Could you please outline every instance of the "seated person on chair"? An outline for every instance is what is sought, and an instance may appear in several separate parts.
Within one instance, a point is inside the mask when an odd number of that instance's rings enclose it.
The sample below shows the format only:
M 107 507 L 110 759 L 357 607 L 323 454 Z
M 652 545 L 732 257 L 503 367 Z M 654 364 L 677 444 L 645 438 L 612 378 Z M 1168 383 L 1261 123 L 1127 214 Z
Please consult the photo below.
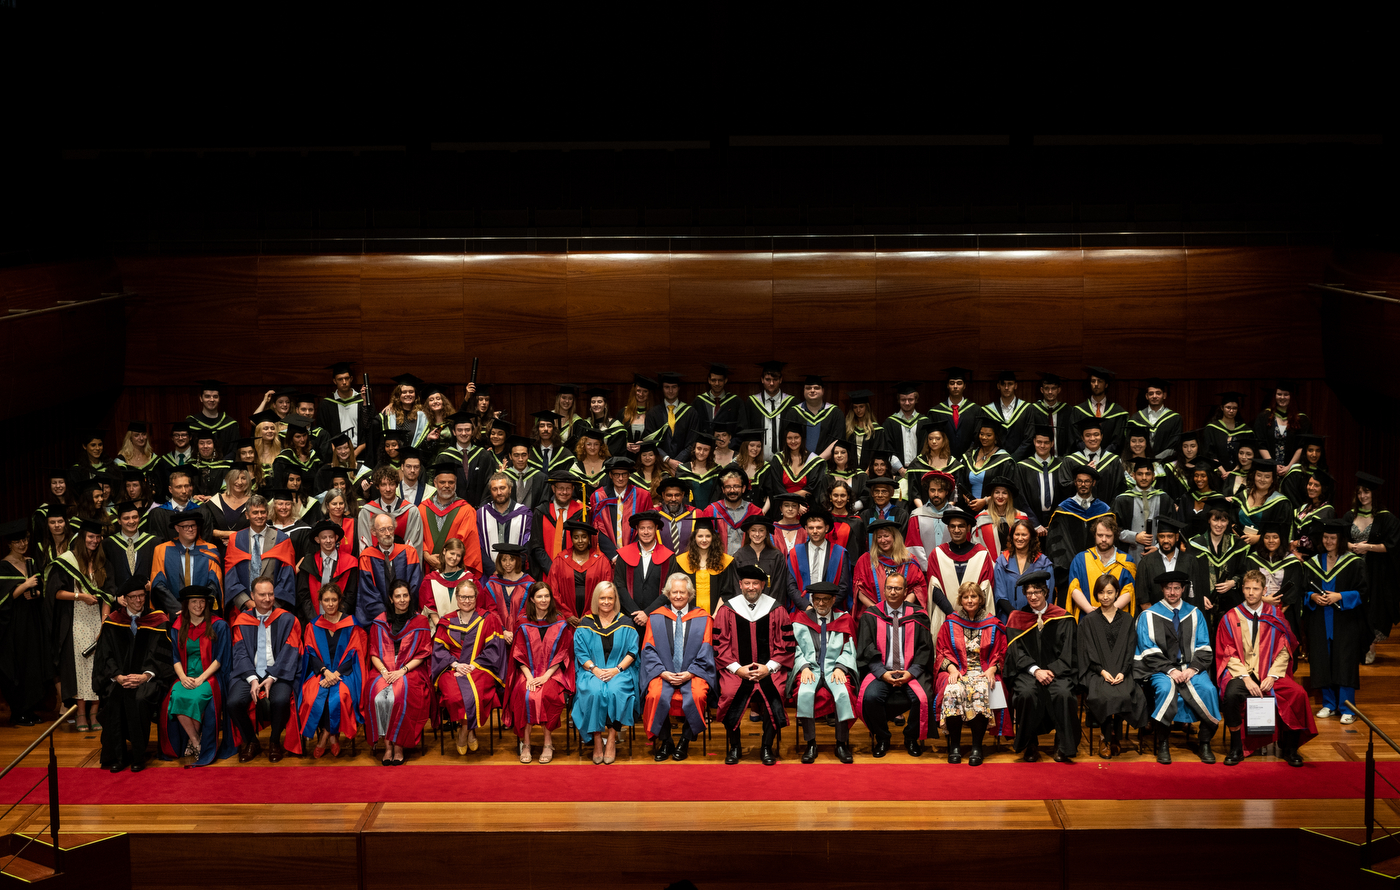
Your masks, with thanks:
M 593 762 L 610 764 L 615 761 L 617 736 L 622 727 L 634 725 L 638 699 L 638 663 L 640 636 L 637 627 L 623 612 L 618 588 L 612 581 L 604 581 L 595 586 L 589 611 L 576 626 L 573 643 L 577 668 L 576 693 L 571 715 L 583 745 L 592 737 L 594 744 Z
M 251 609 L 238 612 L 230 622 L 233 633 L 230 687 L 226 704 L 239 751 L 239 762 L 249 762 L 263 752 L 256 733 L 270 724 L 269 761 L 279 762 L 288 750 L 300 753 L 300 727 L 294 705 L 303 645 L 300 623 L 292 613 L 278 607 L 273 580 L 265 576 L 254 579 L 251 595 Z M 287 745 L 285 749 L 281 739 L 284 727 L 287 731 Z
M 646 690 L 643 718 L 649 739 L 656 740 L 655 761 L 661 762 L 667 759 L 686 760 L 690 741 L 705 731 L 707 700 L 711 684 L 715 679 L 715 652 L 712 643 L 712 620 L 707 610 L 694 607 L 695 587 L 689 576 L 677 571 L 668 577 L 665 586 L 668 604 L 652 611 L 648 616 L 641 651 L 641 678 Z M 679 743 L 672 743 L 670 717 L 678 717 L 683 721 Z
M 1099 575 L 1093 586 L 1093 594 L 1100 607 L 1082 614 L 1078 624 L 1077 637 L 1077 657 L 1078 681 L 1085 694 L 1085 709 L 1090 719 L 1101 727 L 1099 756 L 1106 759 L 1121 753 L 1123 722 L 1142 730 L 1148 723 L 1146 696 L 1133 677 L 1133 660 L 1136 649 L 1136 627 L 1130 614 L 1117 608 L 1120 580 L 1109 574 Z
M 319 587 L 316 619 L 305 628 L 303 636 L 303 656 L 300 668 L 299 722 L 306 740 L 311 742 L 313 758 L 320 758 L 329 745 L 333 757 L 339 757 L 341 742 L 354 740 L 358 734 L 368 646 L 365 631 L 355 626 L 353 618 L 342 605 L 342 591 L 336 582 L 332 581 Z
M 572 579 L 560 596 L 545 580 L 530 586 L 514 635 L 510 652 L 511 663 L 505 708 L 506 723 L 517 735 L 521 763 L 531 763 L 530 731 L 538 724 L 543 730 L 543 749 L 538 762 L 549 763 L 553 757 L 553 730 L 558 727 L 569 695 L 575 691 L 573 634 L 574 627 L 561 603 L 575 598 Z
M 206 766 L 216 759 L 226 759 L 236 753 L 224 703 L 231 677 L 231 633 L 227 622 L 213 614 L 216 598 L 212 589 L 192 585 L 181 590 L 179 596 L 183 608 L 172 624 L 170 632 L 175 680 L 167 694 L 157 723 L 160 734 L 162 759 L 194 757 L 194 766 Z
M 1211 742 L 1221 720 L 1217 688 L 1209 679 L 1213 658 L 1205 614 L 1182 600 L 1189 577 L 1184 571 L 1166 572 L 1155 579 L 1164 597 L 1138 615 L 1134 677 L 1148 684 L 1151 700 L 1149 704 L 1156 734 L 1156 755 L 1159 763 L 1170 764 L 1169 735 L 1173 723 L 1202 722 L 1198 733 L 1199 757 L 1203 763 L 1215 763 Z
M 885 579 L 883 602 L 861 613 L 857 633 L 857 661 L 863 675 L 855 712 L 873 733 L 872 757 L 881 758 L 888 753 L 890 741 L 889 718 L 910 711 L 911 715 L 903 730 L 905 747 L 911 757 L 921 756 L 930 721 L 933 645 L 930 633 L 928 616 L 906 600 L 907 591 L 904 575 L 891 572 Z
M 1225 765 L 1233 766 L 1258 749 L 1277 739 L 1285 762 L 1299 768 L 1304 762 L 1298 750 L 1300 745 L 1318 735 L 1307 693 L 1292 677 L 1293 661 L 1299 644 L 1289 624 L 1277 607 L 1264 602 L 1266 582 L 1261 571 L 1245 571 L 1242 581 L 1244 602 L 1224 615 L 1216 628 L 1214 669 L 1222 700 L 1222 712 L 1230 734 L 1230 749 L 1224 760 Z M 1247 699 L 1252 698 L 1274 698 L 1276 709 L 1273 734 L 1247 735 L 1242 725 Z
M 152 719 L 172 682 L 174 675 L 167 616 L 163 611 L 149 609 L 144 576 L 136 575 L 123 586 L 126 608 L 114 607 L 101 626 L 93 659 L 92 684 L 101 701 L 100 719 L 102 726 L 101 764 L 114 773 L 129 764 L 132 772 L 141 772 L 145 767 Z
M 787 724 L 783 693 L 793 657 L 791 622 L 787 612 L 775 598 L 764 593 L 768 581 L 766 573 L 756 565 L 745 565 L 739 572 L 740 596 L 721 602 L 714 616 L 714 645 L 719 673 L 720 694 L 717 715 L 727 728 L 726 764 L 737 764 L 741 754 L 741 724 L 745 713 L 752 710 L 758 714 L 763 726 L 761 758 L 765 765 L 774 765 L 777 759 L 774 743 L 776 732 Z
M 366 691 L 366 738 L 372 748 L 381 737 L 386 741 L 383 765 L 402 765 L 406 749 L 419 746 L 424 725 L 430 713 L 431 691 L 428 666 L 432 635 L 427 618 L 420 614 L 414 589 L 406 580 L 398 578 L 389 586 L 390 600 L 388 608 L 373 621 L 367 630 L 369 667 L 375 672 Z
M 977 581 L 968 580 L 958 588 L 959 610 L 948 616 L 939 629 L 935 644 L 934 664 L 937 670 L 934 712 L 947 731 L 949 763 L 960 764 L 962 728 L 965 722 L 973 735 L 967 763 L 974 767 L 983 763 L 982 742 L 989 723 L 1000 724 L 993 732 L 1004 736 L 1010 733 L 1009 716 L 1004 706 L 994 708 L 993 701 L 1000 688 L 1000 701 L 1004 704 L 1005 692 L 1000 678 L 1005 669 L 1007 634 L 999 619 L 989 612 L 986 592 Z
M 498 613 L 493 609 L 478 609 L 479 585 L 469 577 L 461 577 L 455 590 L 455 609 L 442 616 L 434 631 L 430 673 L 433 678 L 438 700 L 447 711 L 449 720 L 457 725 L 455 744 L 460 755 L 479 748 L 475 730 L 488 725 L 491 710 L 500 706 L 501 694 L 509 656 Z
M 835 756 L 844 764 L 854 762 L 848 734 L 855 715 L 852 703 L 852 691 L 857 672 L 855 652 L 856 624 L 849 614 L 836 609 L 836 602 L 841 594 L 840 585 L 830 582 L 815 582 L 805 589 L 812 606 L 793 616 L 791 624 L 795 648 L 794 667 L 787 679 L 787 700 L 796 704 L 798 722 L 802 729 L 805 745 L 801 760 L 805 764 L 813 763 L 817 757 L 816 718 L 834 714 L 836 722 Z
M 1007 675 L 1012 678 L 1017 727 L 1013 750 L 1024 753 L 1024 761 L 1031 762 L 1040 760 L 1038 736 L 1053 729 L 1055 733 L 1055 761 L 1065 763 L 1076 755 L 1080 731 L 1075 671 L 1076 626 L 1069 613 L 1048 601 L 1049 572 L 1027 572 L 1018 582 L 1024 593 L 1028 605 L 1008 615 Z

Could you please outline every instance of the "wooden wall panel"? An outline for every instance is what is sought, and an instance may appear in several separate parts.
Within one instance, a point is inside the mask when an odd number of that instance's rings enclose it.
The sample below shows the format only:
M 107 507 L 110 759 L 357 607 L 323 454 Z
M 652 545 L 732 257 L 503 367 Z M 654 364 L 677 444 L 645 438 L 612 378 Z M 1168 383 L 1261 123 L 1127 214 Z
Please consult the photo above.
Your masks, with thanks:
M 942 380 L 939 369 L 952 365 L 974 366 L 978 360 L 981 319 L 978 257 L 976 251 L 892 251 L 877 254 L 877 294 L 874 317 L 883 322 L 881 331 L 871 332 L 857 348 L 878 346 L 868 350 L 868 359 L 877 367 L 883 354 L 905 356 L 910 379 Z M 924 393 L 920 404 L 932 405 L 931 393 Z
M 980 252 L 978 265 L 981 283 L 979 361 L 968 365 L 985 378 L 1003 368 L 1074 374 L 1082 363 L 1083 341 L 1083 264 L 1078 250 L 1010 250 Z
M 1191 376 L 1194 353 L 1187 348 L 1186 257 L 1185 249 L 1098 249 L 1084 251 L 1082 321 L 1085 363 L 1139 373 L 1150 370 L 1153 376 Z
M 775 317 L 773 255 L 768 252 L 677 253 L 670 256 L 670 301 L 669 340 L 674 346 L 670 354 L 651 367 L 656 371 L 676 370 L 688 380 L 704 381 L 707 372 L 703 365 L 716 361 L 731 365 L 733 382 L 758 380 L 762 373 L 756 363 L 772 359 L 792 362 L 805 352 L 802 344 L 791 341 L 782 334 L 774 341 L 775 324 L 781 333 L 784 321 Z M 643 364 L 636 370 L 649 375 L 654 372 Z
M 360 274 L 360 336 L 364 366 L 374 378 L 384 379 L 405 372 L 412 372 L 429 382 L 440 383 L 464 381 L 470 377 L 470 359 L 463 368 L 461 359 L 465 352 L 463 321 L 464 302 L 463 257 L 459 255 L 374 255 L 364 257 Z
M 133 385 L 154 385 L 214 377 L 229 383 L 264 384 L 266 374 L 257 359 L 253 343 L 258 331 L 258 258 L 254 256 L 223 257 L 137 257 L 118 260 L 123 287 L 137 295 L 128 298 L 128 381 Z M 209 349 L 208 338 L 222 334 L 247 344 L 247 349 Z
M 565 380 L 569 371 L 566 276 L 568 256 L 561 254 L 468 255 L 464 257 L 465 330 L 467 353 L 463 356 L 469 370 L 472 356 L 480 357 L 480 379 L 484 382 L 541 382 Z
M 121 291 L 121 275 L 114 262 L 106 258 L 68 263 L 37 264 L 6 269 L 0 272 L 0 314 L 12 309 L 41 309 L 54 307 L 59 301 L 83 301 L 96 299 L 104 293 L 113 293 Z
M 1233 355 L 1228 364 L 1252 365 L 1253 376 L 1289 375 L 1299 377 L 1321 377 L 1323 373 L 1317 293 L 1305 286 L 1323 274 L 1329 252 L 1323 248 L 1256 247 L 1191 249 L 1187 253 L 1187 325 L 1193 354 L 1214 365 L 1218 356 Z
M 652 367 L 670 356 L 669 327 L 663 322 L 670 314 L 669 275 L 669 254 L 660 253 L 593 253 L 568 256 L 567 306 L 568 380 L 584 383 L 626 379 L 638 368 Z
M 833 252 L 779 253 L 773 255 L 773 304 L 774 334 L 777 345 L 799 350 L 786 356 L 789 376 L 821 373 L 837 379 L 868 376 L 871 353 L 880 350 L 860 347 L 870 335 L 872 325 L 886 320 L 875 319 L 870 310 L 878 297 L 876 256 L 874 252 L 853 251 Z M 889 354 L 882 363 L 884 370 L 902 378 L 906 356 Z
M 363 350 L 360 340 L 361 323 L 360 256 L 264 256 L 258 260 L 257 297 L 257 341 L 248 345 L 248 359 L 264 362 L 268 387 L 323 378 L 321 367 L 339 359 L 348 350 Z

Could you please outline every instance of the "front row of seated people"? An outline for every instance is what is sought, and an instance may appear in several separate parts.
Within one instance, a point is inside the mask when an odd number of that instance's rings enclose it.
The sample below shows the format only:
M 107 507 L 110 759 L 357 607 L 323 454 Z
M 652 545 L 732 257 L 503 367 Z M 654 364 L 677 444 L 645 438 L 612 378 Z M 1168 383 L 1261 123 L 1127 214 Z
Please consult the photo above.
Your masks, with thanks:
M 539 762 L 548 764 L 565 707 L 597 764 L 614 763 L 619 730 L 641 720 L 657 761 L 686 759 L 714 712 L 726 731 L 726 764 L 741 760 L 744 717 L 761 723 L 759 758 L 766 766 L 777 762 L 776 737 L 795 707 L 802 763 L 817 759 L 816 720 L 834 722 L 837 760 L 852 763 L 851 725 L 859 718 L 871 732 L 873 758 L 888 756 L 892 721 L 903 715 L 903 745 L 910 757 L 922 756 L 929 736 L 944 734 L 949 763 L 965 762 L 979 766 L 987 733 L 1007 739 L 1025 761 L 1040 760 L 1040 736 L 1054 733 L 1053 760 L 1069 763 L 1080 742 L 1079 693 L 1100 736 L 1100 757 L 1121 752 L 1125 725 L 1154 732 L 1157 761 L 1171 763 L 1168 736 L 1174 726 L 1195 723 L 1199 759 L 1215 763 L 1213 740 L 1222 720 L 1230 734 L 1226 765 L 1275 740 L 1288 764 L 1301 766 L 1300 746 L 1317 734 L 1305 692 L 1292 677 L 1297 641 L 1288 622 L 1265 598 L 1265 580 L 1257 570 L 1243 574 L 1243 602 L 1221 618 L 1213 643 L 1203 613 L 1182 599 L 1190 576 L 1171 570 L 1153 579 L 1163 596 L 1133 617 L 1121 607 L 1130 577 L 1101 574 L 1091 586 L 1097 606 L 1076 620 L 1049 599 L 1050 573 L 1026 572 L 1018 582 L 1026 604 L 1002 620 L 993 613 L 985 584 L 971 579 L 955 587 L 956 608 L 939 591 L 929 612 L 909 593 L 905 574 L 888 572 L 878 599 L 853 620 L 835 583 L 815 581 L 804 590 L 811 605 L 791 612 L 765 591 L 768 578 L 758 563 L 738 568 L 738 593 L 710 611 L 697 607 L 694 579 L 678 571 L 664 580 L 664 602 L 636 624 L 611 580 L 594 585 L 586 615 L 576 617 L 574 589 L 561 596 L 544 581 L 516 591 L 505 610 L 479 604 L 490 598 L 469 575 L 456 581 L 452 611 L 432 621 L 419 610 L 407 581 L 389 581 L 391 607 L 363 629 L 347 614 L 336 583 L 320 586 L 318 618 L 307 628 L 277 604 L 272 581 L 260 577 L 250 588 L 251 607 L 227 623 L 214 614 L 215 598 L 208 588 L 188 585 L 178 595 L 183 608 L 173 621 L 151 605 L 141 577 L 132 578 L 103 624 L 97 643 L 93 683 L 102 695 L 102 764 L 113 771 L 144 768 L 151 718 L 157 719 L 161 755 L 205 765 L 236 753 L 242 763 L 260 756 L 259 730 L 271 726 L 269 759 L 275 763 L 288 753 L 337 756 L 363 723 L 372 748 L 383 740 L 383 764 L 400 765 L 430 719 L 450 725 L 459 754 L 478 750 L 477 734 L 497 707 L 517 738 L 521 763 L 533 760 L 532 729 L 544 732 Z M 1250 698 L 1274 700 L 1274 733 L 1248 734 L 1243 719 Z

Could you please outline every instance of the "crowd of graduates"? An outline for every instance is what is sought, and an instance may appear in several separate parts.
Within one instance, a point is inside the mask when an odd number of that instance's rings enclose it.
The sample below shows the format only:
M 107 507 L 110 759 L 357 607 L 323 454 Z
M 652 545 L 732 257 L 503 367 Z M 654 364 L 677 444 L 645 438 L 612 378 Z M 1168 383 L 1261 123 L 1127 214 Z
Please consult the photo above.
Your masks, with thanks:
M 1190 726 L 1204 762 L 1221 721 L 1231 731 L 1227 764 L 1274 739 L 1288 764 L 1316 730 L 1308 695 L 1292 678 L 1298 658 L 1307 658 L 1318 717 L 1351 722 L 1361 667 L 1400 616 L 1399 522 L 1380 506 L 1383 479 L 1359 472 L 1348 509 L 1335 507 L 1325 439 L 1293 405 L 1293 383 L 1281 379 L 1253 419 L 1241 393 L 1225 392 L 1206 427 L 1184 431 L 1166 380 L 1149 379 L 1135 411 L 1107 398 L 1112 371 L 1088 368 L 1083 403 L 1064 403 L 1059 377 L 1042 375 L 1039 401 L 1021 401 L 1015 372 L 997 375 L 998 399 L 981 406 L 964 397 L 971 371 L 947 368 L 944 399 L 924 410 L 917 381 L 897 386 L 898 412 L 876 418 L 868 391 L 847 392 L 845 410 L 827 401 L 823 377 L 805 376 L 798 395 L 785 394 L 782 362 L 764 362 L 757 393 L 729 393 L 727 367 L 708 365 L 707 390 L 689 404 L 679 399 L 680 374 L 637 375 L 620 411 L 607 390 L 560 386 L 553 405 L 517 425 L 492 406 L 489 387 L 467 384 L 464 405 L 411 374 L 398 376 L 386 406 L 373 405 L 346 362 L 330 367 L 331 395 L 269 390 L 246 426 L 222 411 L 223 384 L 199 380 L 196 409 L 167 432 L 133 419 L 116 456 L 107 456 L 101 430 L 80 434 L 78 461 L 48 474 L 45 502 L 0 527 L 0 682 L 15 725 L 32 726 L 57 681 L 61 700 L 78 704 L 78 730 L 101 730 L 104 767 L 143 769 L 153 721 L 164 758 L 259 758 L 259 731 L 271 725 L 268 757 L 336 755 L 361 729 L 387 765 L 402 763 L 429 722 L 446 725 L 465 756 L 496 708 L 531 763 L 531 728 L 543 727 L 542 763 L 553 758 L 553 735 L 567 710 L 600 764 L 614 761 L 618 732 L 642 719 L 658 760 L 683 759 L 714 713 L 726 730 L 726 762 L 738 762 L 743 718 L 762 724 L 761 760 L 776 762 L 774 738 L 795 706 L 807 763 L 816 759 L 816 720 L 835 725 L 837 759 L 852 762 L 851 724 L 865 722 L 876 758 L 887 755 L 896 724 L 912 757 L 935 735 L 946 735 L 948 760 L 981 761 L 985 733 L 1007 737 L 1026 759 L 1039 759 L 1039 735 L 1056 732 L 1054 760 L 1070 760 L 1079 749 L 1081 697 L 1105 758 L 1126 744 L 1125 725 L 1153 734 L 1158 761 L 1170 762 L 1169 732 Z M 1246 723 L 1247 699 L 1271 700 L 1268 725 Z

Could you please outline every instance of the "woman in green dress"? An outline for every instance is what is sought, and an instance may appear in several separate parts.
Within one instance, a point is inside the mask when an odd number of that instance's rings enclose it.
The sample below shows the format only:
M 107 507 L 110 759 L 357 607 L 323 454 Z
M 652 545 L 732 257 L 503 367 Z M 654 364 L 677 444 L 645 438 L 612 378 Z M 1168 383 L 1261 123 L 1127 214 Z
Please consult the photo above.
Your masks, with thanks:
M 233 753 L 222 701 L 226 689 L 227 671 L 231 663 L 229 630 L 225 622 L 213 614 L 214 593 L 204 586 L 188 586 L 178 593 L 183 610 L 171 626 L 176 681 L 167 696 L 166 718 L 162 726 L 162 751 L 168 756 L 194 757 L 197 765 L 208 765 L 216 756 L 223 758 Z M 217 749 L 221 728 L 227 753 Z

